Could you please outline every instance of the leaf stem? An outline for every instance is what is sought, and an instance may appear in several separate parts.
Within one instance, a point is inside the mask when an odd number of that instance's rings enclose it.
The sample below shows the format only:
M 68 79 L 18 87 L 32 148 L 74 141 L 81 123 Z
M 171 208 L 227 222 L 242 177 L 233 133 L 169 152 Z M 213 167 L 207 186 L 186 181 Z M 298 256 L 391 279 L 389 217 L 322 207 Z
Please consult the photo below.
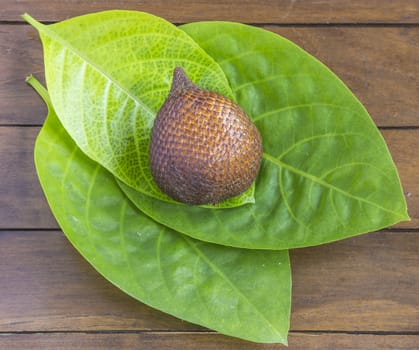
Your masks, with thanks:
M 44 26 L 43 24 L 39 22 L 27 13 L 24 13 L 22 16 L 23 19 L 27 22 L 34 27 L 39 30 L 40 28 L 40 27 Z
M 28 75 L 30 76 L 26 77 L 25 82 L 29 84 L 40 96 L 43 100 L 49 109 L 52 104 L 47 90 L 33 75 Z

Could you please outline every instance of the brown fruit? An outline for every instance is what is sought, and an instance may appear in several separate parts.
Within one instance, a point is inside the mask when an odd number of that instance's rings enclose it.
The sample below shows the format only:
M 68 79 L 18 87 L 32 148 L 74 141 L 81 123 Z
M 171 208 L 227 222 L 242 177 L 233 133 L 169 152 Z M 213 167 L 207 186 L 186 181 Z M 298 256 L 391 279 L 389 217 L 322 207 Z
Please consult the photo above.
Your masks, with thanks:
M 161 190 L 175 200 L 189 204 L 215 204 L 244 192 L 255 179 L 259 171 L 262 155 L 262 148 L 261 137 L 256 127 L 242 109 L 235 103 L 222 95 L 215 92 L 201 89 L 191 82 L 181 67 L 177 67 L 174 71 L 172 85 L 170 93 L 157 115 L 152 131 L 149 155 L 151 171 L 154 178 Z

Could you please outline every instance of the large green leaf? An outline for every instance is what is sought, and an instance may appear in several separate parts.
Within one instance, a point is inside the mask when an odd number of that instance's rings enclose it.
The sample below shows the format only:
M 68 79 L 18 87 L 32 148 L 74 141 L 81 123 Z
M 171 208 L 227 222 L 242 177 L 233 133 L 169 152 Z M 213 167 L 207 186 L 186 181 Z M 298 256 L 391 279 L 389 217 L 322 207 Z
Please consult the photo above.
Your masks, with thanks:
M 173 231 L 155 222 L 136 209 L 119 188 L 113 176 L 97 163 L 88 158 L 74 143 L 59 122 L 50 104 L 49 115 L 36 141 L 35 152 L 35 162 L 40 181 L 54 215 L 67 237 L 81 254 L 107 279 L 133 297 L 153 307 L 191 322 L 199 324 L 229 335 L 259 342 L 286 342 L 289 324 L 291 293 L 291 279 L 288 251 L 266 251 L 231 248 L 198 241 Z M 48 94 L 35 79 L 28 80 L 48 102 Z
M 141 210 L 159 222 L 198 239 L 238 247 L 278 249 L 316 245 L 379 229 L 407 219 L 406 205 L 397 171 L 382 137 L 365 109 L 344 84 L 320 62 L 289 41 L 273 33 L 257 28 L 236 23 L 214 22 L 204 23 L 200 22 L 180 27 L 187 33 L 219 63 L 228 79 L 238 102 L 249 114 L 259 129 L 263 138 L 264 156 L 261 171 L 256 182 L 255 204 L 226 210 L 210 210 L 194 207 L 180 207 L 147 198 L 126 186 L 122 185 L 124 190 Z
M 173 69 L 177 66 L 182 66 L 191 78 L 198 86 L 214 90 L 233 98 L 232 93 L 224 74 L 216 62 L 209 56 L 186 34 L 165 20 L 145 13 L 130 11 L 109 11 L 78 17 L 48 26 L 42 25 L 27 14 L 23 17 L 39 31 L 43 43 L 46 80 L 52 102 L 60 120 L 77 145 L 91 158 L 99 163 L 124 182 L 146 195 L 170 202 L 175 202 L 162 193 L 152 178 L 148 160 L 148 148 L 151 128 L 156 114 L 169 92 L 172 78 Z M 247 192 L 223 204 L 224 207 L 236 206 L 253 201 L 253 185 Z

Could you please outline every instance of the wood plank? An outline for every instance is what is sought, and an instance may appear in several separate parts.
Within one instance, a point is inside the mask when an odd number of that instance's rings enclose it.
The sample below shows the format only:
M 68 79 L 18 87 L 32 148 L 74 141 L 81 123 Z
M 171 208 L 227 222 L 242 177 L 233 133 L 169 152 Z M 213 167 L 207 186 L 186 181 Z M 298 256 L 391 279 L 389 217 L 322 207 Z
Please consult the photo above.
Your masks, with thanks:
M 201 330 L 200 327 L 178 320 L 136 301 L 116 288 L 96 272 L 74 249 L 60 231 L 33 232 L 0 231 L 0 278 L 7 283 L 0 283 L 0 332 L 17 331 L 54 331 L 77 330 L 77 331 L 130 329 L 143 330 L 151 329 L 160 330 Z
M 311 330 L 382 331 L 417 331 L 419 327 L 418 309 L 419 295 L 419 232 L 388 232 L 384 231 L 360 236 L 321 246 L 290 251 L 293 279 L 293 310 L 291 320 L 292 330 Z
M 419 234 L 414 232 L 381 232 L 360 236 L 335 243 L 313 248 L 291 250 L 293 277 L 293 297 L 291 327 L 292 331 L 344 331 L 413 332 L 419 329 L 417 313 L 419 278 Z M 0 279 L 8 282 L 0 284 L 0 332 L 87 331 L 110 331 L 114 330 L 133 331 L 160 330 L 183 331 L 187 330 L 204 331 L 199 327 L 182 321 L 150 308 L 125 295 L 96 272 L 74 249 L 60 231 L 0 231 Z
M 315 56 L 332 69 L 348 86 L 367 108 L 376 123 L 381 126 L 419 126 L 419 119 L 417 115 L 419 108 L 419 61 L 415 58 L 419 57 L 419 27 L 413 27 L 288 27 L 268 26 L 266 28 L 286 37 L 293 41 Z M 7 53 L 0 56 L 0 103 L 0 124 L 41 124 L 45 117 L 46 110 L 43 103 L 32 89 L 25 84 L 24 78 L 33 72 L 38 78 L 43 78 L 42 48 L 35 30 L 25 25 L 2 25 L 0 32 L 0 52 Z
M 0 176 L 2 180 L 0 186 L 0 228 L 56 228 L 57 225 L 51 214 L 40 187 L 33 164 L 33 147 L 36 136 L 39 131 L 39 127 L 0 127 Z M 386 140 L 400 174 L 407 200 L 411 221 L 398 224 L 394 227 L 401 228 L 419 228 L 419 179 L 417 165 L 419 161 L 419 130 L 402 129 L 404 130 L 383 130 L 382 132 Z
M 416 0 L 371 0 L 367 2 L 359 0 L 349 1 L 332 0 L 304 1 L 285 1 L 269 0 L 249 1 L 235 0 L 225 1 L 221 0 L 205 1 L 183 0 L 181 7 L 178 2 L 145 0 L 140 2 L 134 0 L 112 1 L 95 1 L 69 0 L 65 1 L 53 0 L 40 0 L 35 2 L 27 0 L 21 1 L 3 1 L 4 5 L 0 7 L 0 21 L 21 21 L 20 14 L 28 12 L 40 20 L 54 21 L 86 13 L 112 9 L 128 9 L 149 12 L 175 22 L 186 22 L 202 20 L 229 20 L 254 23 L 417 23 L 419 18 L 419 6 Z
M 329 67 L 351 90 L 364 105 L 378 126 L 419 126 L 419 118 L 418 114 L 419 106 L 419 48 L 419 28 L 399 28 L 341 27 L 330 28 L 326 27 L 310 28 L 283 28 L 271 26 L 266 28 L 295 42 Z
M 102 350 L 112 349 L 163 350 L 194 350 L 198 348 L 204 350 L 277 350 L 281 349 L 296 350 L 357 350 L 361 349 L 378 350 L 416 350 L 419 339 L 418 335 L 392 335 L 348 334 L 315 334 L 291 333 L 289 337 L 289 346 L 287 347 L 276 344 L 256 344 L 235 339 L 216 334 L 206 334 L 161 333 L 148 332 L 137 334 L 126 334 L 120 333 L 102 334 L 69 333 L 37 334 L 10 334 L 0 335 L 0 350 L 7 350 L 11 349 L 18 350 L 54 350 L 58 349 L 63 350 L 78 349 L 89 350 L 104 349 Z
M 33 74 L 44 83 L 44 69 L 42 49 L 42 45 L 36 32 L 28 26 L 4 25 L 0 25 L 0 32 L 0 76 L 0 124 L 41 124 L 45 118 L 46 114 L 46 108 L 43 102 L 37 94 L 25 83 L 25 79 L 28 75 Z
M 0 228 L 56 228 L 58 226 L 50 211 L 49 207 L 44 196 L 37 177 L 34 165 L 33 154 L 35 139 L 39 131 L 40 127 L 0 127 L 0 209 Z
M 408 211 L 411 221 L 407 221 L 399 223 L 394 226 L 396 228 L 419 228 L 419 151 L 419 129 L 414 130 L 380 130 L 387 144 L 399 174 L 406 199 Z M 409 139 L 402 140 L 405 136 Z
M 292 40 L 317 57 L 334 71 L 366 106 L 376 123 L 381 126 L 394 126 L 419 125 L 417 114 L 419 107 L 419 63 L 415 58 L 419 56 L 419 46 L 417 40 L 419 36 L 419 28 L 324 27 L 288 27 L 268 26 L 267 28 Z M 35 30 L 27 26 L 2 25 L 0 33 L 0 50 L 7 53 L 0 56 L 0 68 L 5 77 L 0 81 L 0 124 L 40 124 L 44 120 L 45 107 L 38 97 L 24 82 L 26 76 L 33 73 L 38 77 L 43 78 L 42 48 Z

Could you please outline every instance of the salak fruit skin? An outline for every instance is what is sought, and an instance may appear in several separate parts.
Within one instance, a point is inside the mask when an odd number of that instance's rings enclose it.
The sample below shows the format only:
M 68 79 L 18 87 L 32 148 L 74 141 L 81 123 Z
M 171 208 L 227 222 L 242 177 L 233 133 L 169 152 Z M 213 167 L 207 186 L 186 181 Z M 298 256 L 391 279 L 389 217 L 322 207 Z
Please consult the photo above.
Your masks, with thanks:
M 205 90 L 198 87 L 190 80 L 182 68 L 176 67 L 174 71 L 172 85 L 169 95 L 157 114 L 152 130 L 149 152 L 149 158 L 152 175 L 160 189 L 170 197 L 180 202 L 192 205 L 217 204 L 224 200 L 238 195 L 247 190 L 256 178 L 259 171 L 262 157 L 262 141 L 259 131 L 239 105 L 224 96 L 213 91 Z

